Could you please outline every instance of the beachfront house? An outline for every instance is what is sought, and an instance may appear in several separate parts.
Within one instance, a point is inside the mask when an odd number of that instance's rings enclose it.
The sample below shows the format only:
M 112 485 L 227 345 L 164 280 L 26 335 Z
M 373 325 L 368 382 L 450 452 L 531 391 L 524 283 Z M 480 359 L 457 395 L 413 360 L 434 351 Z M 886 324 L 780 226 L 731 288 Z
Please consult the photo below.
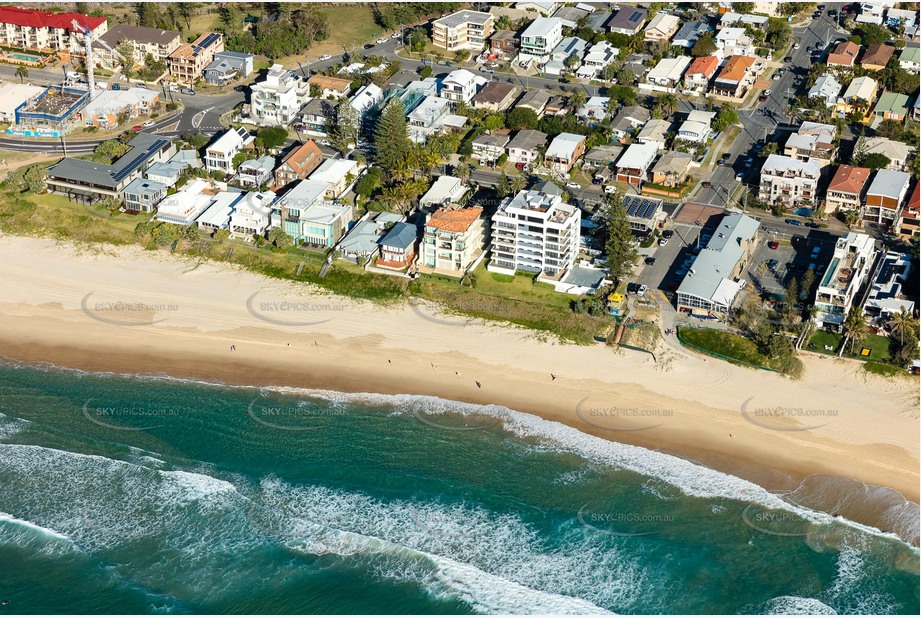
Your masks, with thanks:
M 420 266 L 435 271 L 458 276 L 466 272 L 479 258 L 483 254 L 486 223 L 483 216 L 483 209 L 478 207 L 462 208 L 450 208 L 442 207 L 427 216 L 420 251 Z

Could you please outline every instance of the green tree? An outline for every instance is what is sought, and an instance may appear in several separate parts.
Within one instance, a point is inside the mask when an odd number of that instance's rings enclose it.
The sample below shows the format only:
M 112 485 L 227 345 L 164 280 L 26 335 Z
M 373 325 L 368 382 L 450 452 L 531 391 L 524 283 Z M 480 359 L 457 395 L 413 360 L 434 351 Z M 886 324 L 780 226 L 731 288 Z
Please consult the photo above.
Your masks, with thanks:
M 122 56 L 121 63 L 122 71 L 126 76 L 131 77 L 133 74 L 136 64 L 134 45 L 132 41 L 128 38 L 124 38 L 116 45 L 116 51 Z
M 598 217 L 600 221 L 599 230 L 602 236 L 608 268 L 611 276 L 619 280 L 625 277 L 631 272 L 638 255 L 633 235 L 629 223 L 627 212 L 623 203 L 623 198 L 618 192 L 606 197 L 604 204 L 600 207 Z
M 134 5 L 136 16 L 138 26 L 147 27 L 156 27 L 158 16 L 158 4 L 150 2 L 135 2 Z
M 356 145 L 359 136 L 360 124 L 360 119 L 358 111 L 346 100 L 341 100 L 337 109 L 338 111 L 336 121 L 333 123 L 329 132 L 334 146 L 338 151 L 344 155 Z
M 266 127 L 258 130 L 257 135 L 262 141 L 263 148 L 269 150 L 278 148 L 284 145 L 288 137 L 288 132 L 286 128 L 282 127 Z
M 698 57 L 710 56 L 717 50 L 716 46 L 712 33 L 706 33 L 698 39 L 691 48 L 691 56 Z
M 662 111 L 664 116 L 670 116 L 676 112 L 680 104 L 679 99 L 673 94 L 663 94 L 656 98 L 656 104 Z
M 496 194 L 501 198 L 505 198 L 511 194 L 511 185 L 508 177 L 505 171 L 503 170 L 497 183 Z
M 25 79 L 29 77 L 29 72 L 25 65 L 19 65 L 15 72 L 15 76 L 19 78 L 22 83 Z
M 870 153 L 862 156 L 858 161 L 856 157 L 854 159 L 854 164 L 861 167 L 865 167 L 874 170 L 885 169 L 890 165 L 891 161 L 888 157 L 880 153 Z
M 374 133 L 375 157 L 378 164 L 390 174 L 396 169 L 401 161 L 405 161 L 406 155 L 410 147 L 410 141 L 408 137 L 407 124 L 404 112 L 404 108 L 398 97 L 394 97 L 386 107 L 377 123 Z
M 33 193 L 39 193 L 44 190 L 45 171 L 41 166 L 33 165 L 26 170 L 23 176 L 22 187 L 27 191 Z
M 361 176 L 356 184 L 354 189 L 356 194 L 365 197 L 369 197 L 380 187 L 382 172 L 381 168 L 372 166 L 368 168 L 366 172 Z
M 213 239 L 220 243 L 222 243 L 230 238 L 230 234 L 229 230 L 225 228 L 222 228 L 215 231 L 213 235 Z
M 918 318 L 913 313 L 903 306 L 898 313 L 891 315 L 889 320 L 888 325 L 893 335 L 899 336 L 900 345 L 904 345 L 905 336 L 915 339 L 918 328 Z
M 203 148 L 210 142 L 208 136 L 198 133 L 193 133 L 191 132 L 183 135 L 183 140 L 190 145 L 193 149 L 198 150 Z
M 276 247 L 280 249 L 287 247 L 292 246 L 294 242 L 293 238 L 288 234 L 285 231 L 282 227 L 277 227 L 271 229 L 268 233 L 268 240 Z
M 892 119 L 885 119 L 877 127 L 875 131 L 876 135 L 881 137 L 885 137 L 890 139 L 897 140 L 900 138 L 903 131 L 903 127 L 901 123 Z
M 506 127 L 513 130 L 530 129 L 536 129 L 539 122 L 538 114 L 532 109 L 527 107 L 516 107 L 506 115 Z
M 853 353 L 854 346 L 865 338 L 868 331 L 868 327 L 859 304 L 855 304 L 850 309 L 842 325 L 845 333 L 845 337 L 838 355 L 841 356 L 844 350 L 849 344 L 851 353 Z
M 733 107 L 727 105 L 720 108 L 712 123 L 712 128 L 717 131 L 721 132 L 727 129 L 731 125 L 738 123 L 739 119 L 737 113 Z
M 430 77 L 433 72 L 433 68 L 427 65 L 422 67 L 419 71 L 419 75 L 424 79 Z
M 119 158 L 125 154 L 130 150 L 130 146 L 127 145 L 118 140 L 112 139 L 101 142 L 95 148 L 93 153 L 110 161 L 110 162 Z

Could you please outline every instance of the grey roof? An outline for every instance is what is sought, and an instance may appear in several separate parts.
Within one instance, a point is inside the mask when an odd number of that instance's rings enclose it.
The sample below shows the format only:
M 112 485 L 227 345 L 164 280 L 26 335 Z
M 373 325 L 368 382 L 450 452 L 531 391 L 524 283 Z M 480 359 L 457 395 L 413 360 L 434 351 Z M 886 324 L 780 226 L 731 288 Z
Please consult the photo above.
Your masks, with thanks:
M 468 10 L 462 10 L 442 18 L 434 22 L 451 27 L 456 27 L 465 23 L 469 23 L 484 24 L 493 17 L 491 14 Z
M 541 180 L 533 185 L 530 190 L 550 196 L 562 197 L 563 191 L 559 186 L 548 180 Z
M 319 98 L 313 98 L 306 104 L 301 113 L 304 115 L 313 115 L 331 117 L 338 105 L 338 102 Z
M 759 227 L 758 221 L 740 213 L 734 213 L 725 216 L 711 239 L 692 264 L 691 271 L 683 278 L 677 293 L 695 296 L 728 305 L 738 290 L 738 285 L 727 279 L 743 254 L 743 248 L 740 241 L 753 239 Z
M 601 30 L 606 22 L 609 20 L 612 14 L 610 11 L 596 11 L 589 15 L 588 26 L 594 30 Z
M 578 22 L 583 16 L 589 15 L 589 11 L 575 7 L 563 6 L 552 16 L 557 18 L 572 22 Z
M 504 133 L 493 133 L 491 134 L 485 134 L 478 136 L 472 140 L 472 144 L 486 145 L 487 146 L 504 147 L 509 141 L 509 135 Z
M 632 30 L 636 30 L 645 22 L 648 12 L 645 8 L 628 6 L 624 6 L 607 22 L 606 26 L 609 30 L 615 28 L 622 28 Z
M 708 25 L 702 22 L 685 22 L 672 39 L 673 43 L 681 41 L 686 41 L 685 47 L 692 47 L 702 35 L 710 29 Z
M 271 173 L 275 167 L 275 158 L 270 155 L 265 155 L 256 159 L 244 161 L 240 166 L 241 171 L 244 168 Z
M 599 287 L 604 278 L 604 272 L 599 269 L 582 267 L 575 264 L 562 282 L 585 288 L 595 288 Z
M 136 178 L 125 187 L 124 192 L 147 195 L 153 194 L 166 189 L 166 185 L 160 182 L 142 178 Z
M 226 74 L 238 71 L 246 63 L 246 58 L 229 57 L 223 56 L 219 57 L 216 55 L 214 60 L 204 69 L 206 72 L 211 71 L 216 71 L 222 74 Z
M 507 145 L 508 148 L 518 148 L 526 150 L 531 150 L 541 145 L 546 144 L 547 134 L 536 130 L 525 129 L 519 131 L 511 141 Z
M 898 199 L 909 184 L 910 179 L 910 175 L 904 172 L 889 170 L 879 170 L 876 175 L 867 192 L 868 195 L 880 195 L 894 199 Z
M 169 145 L 169 141 L 151 134 L 139 133 L 128 145 L 132 147 L 127 153 L 112 164 L 103 164 L 81 159 L 67 158 L 48 168 L 48 175 L 65 180 L 71 180 L 83 183 L 88 182 L 92 184 L 113 189 L 117 188 L 123 179 L 141 167 L 157 152 L 164 147 Z
M 379 242 L 380 245 L 407 248 L 411 246 L 415 243 L 417 236 L 417 230 L 416 226 L 405 222 L 398 222 L 390 230 Z
M 539 112 L 546 106 L 550 99 L 550 95 L 546 92 L 542 90 L 529 90 L 522 96 L 516 104 L 516 107 L 526 106 Z
M 608 161 L 612 162 L 616 160 L 624 150 L 624 147 L 619 145 L 603 145 L 591 148 L 585 156 L 585 161 Z
M 159 176 L 178 177 L 181 173 L 188 165 L 187 163 L 180 161 L 174 161 L 172 160 L 168 162 L 156 162 L 149 166 L 145 173 L 149 177 L 153 175 Z
M 98 38 L 110 46 L 114 48 L 124 39 L 128 39 L 134 41 L 145 44 L 150 44 L 167 45 L 181 35 L 177 32 L 168 30 L 123 24 L 116 24 L 105 33 Z

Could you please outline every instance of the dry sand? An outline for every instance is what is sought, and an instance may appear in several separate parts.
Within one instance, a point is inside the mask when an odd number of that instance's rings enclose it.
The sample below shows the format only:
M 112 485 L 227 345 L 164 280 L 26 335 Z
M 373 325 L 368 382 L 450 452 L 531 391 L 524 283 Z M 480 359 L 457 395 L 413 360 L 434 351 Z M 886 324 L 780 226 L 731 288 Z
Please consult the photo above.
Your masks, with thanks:
M 747 369 L 671 349 L 658 356 L 658 364 L 647 354 L 605 347 L 564 345 L 524 329 L 442 315 L 429 306 L 382 307 L 327 295 L 306 285 L 281 282 L 219 264 L 197 264 L 138 248 L 83 249 L 47 240 L 0 236 L 0 354 L 23 361 L 41 361 L 88 370 L 160 374 L 246 385 L 281 385 L 364 392 L 421 394 L 474 403 L 495 403 L 565 423 L 598 436 L 673 453 L 778 490 L 791 488 L 809 474 L 825 473 L 893 488 L 915 503 L 919 494 L 918 383 L 911 380 L 889 380 L 863 373 L 858 362 L 807 355 L 805 379 L 794 382 L 772 373 Z M 110 310 L 116 302 L 162 305 L 158 310 Z M 300 303 L 295 309 L 279 310 L 272 303 Z

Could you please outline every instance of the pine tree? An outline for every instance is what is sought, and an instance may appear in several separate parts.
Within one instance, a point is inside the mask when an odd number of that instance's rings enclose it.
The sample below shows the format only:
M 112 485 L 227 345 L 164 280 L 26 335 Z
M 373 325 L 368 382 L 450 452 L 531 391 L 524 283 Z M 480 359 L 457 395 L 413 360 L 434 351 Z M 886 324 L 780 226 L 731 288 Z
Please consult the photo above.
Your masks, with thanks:
M 867 154 L 867 150 L 865 132 L 865 127 L 862 127 L 860 135 L 856 141 L 853 153 L 851 159 L 851 163 L 856 166 L 861 166 Z
M 357 110 L 346 100 L 341 102 L 338 107 L 337 120 L 332 132 L 335 147 L 344 155 L 356 144 L 359 136 L 359 132 L 360 118 Z
M 623 203 L 623 196 L 614 193 L 606 202 L 600 211 L 603 229 L 605 252 L 607 259 L 607 265 L 612 277 L 619 279 L 629 275 L 638 256 L 633 235 L 629 223 L 627 212 Z
M 410 147 L 403 105 L 398 98 L 394 98 L 386 107 L 377 124 L 374 134 L 374 143 L 376 150 L 375 158 L 378 164 L 388 172 L 397 168 L 400 161 L 405 160 Z

